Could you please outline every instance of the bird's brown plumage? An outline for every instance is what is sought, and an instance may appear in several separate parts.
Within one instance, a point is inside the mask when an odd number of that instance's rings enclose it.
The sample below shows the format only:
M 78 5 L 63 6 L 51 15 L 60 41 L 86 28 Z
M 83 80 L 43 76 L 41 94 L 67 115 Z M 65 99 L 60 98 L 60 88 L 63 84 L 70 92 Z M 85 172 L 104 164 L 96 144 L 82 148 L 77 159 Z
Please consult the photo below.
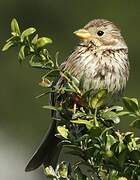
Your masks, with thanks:
M 128 53 L 128 49 L 126 44 L 121 34 L 119 29 L 111 22 L 106 20 L 101 19 L 97 19 L 88 23 L 84 28 L 79 30 L 74 33 L 80 37 L 81 41 L 80 43 L 72 54 L 68 59 L 65 64 L 64 70 L 68 71 L 74 76 L 79 79 L 83 76 L 85 80 L 84 85 L 85 90 L 92 88 L 96 90 L 103 89 L 107 89 L 110 93 L 114 94 L 119 94 L 123 91 L 126 86 L 127 81 L 129 77 L 129 68 Z M 104 35 L 98 35 L 99 30 Z M 87 36 L 88 32 L 90 34 Z
M 67 60 L 62 66 L 62 69 L 69 72 L 78 79 L 80 80 L 81 77 L 84 76 L 84 82 L 83 86 L 85 91 L 91 88 L 96 91 L 100 89 L 107 89 L 110 94 L 114 97 L 119 96 L 126 86 L 129 76 L 128 48 L 121 34 L 119 29 L 111 22 L 107 20 L 101 19 L 97 19 L 92 21 L 91 21 L 83 28 L 75 32 L 74 32 L 81 40 L 79 44 L 75 50 L 70 56 Z M 60 151 L 57 146 L 59 140 L 55 137 L 56 127 L 56 123 L 57 122 L 53 121 L 52 125 L 44 141 L 29 162 L 26 168 L 26 172 L 38 168 L 41 164 L 48 165 L 52 165 L 56 166 L 56 162 Z M 59 86 L 63 82 L 61 77 L 57 84 Z M 54 155 L 55 153 L 57 156 L 54 160 Z

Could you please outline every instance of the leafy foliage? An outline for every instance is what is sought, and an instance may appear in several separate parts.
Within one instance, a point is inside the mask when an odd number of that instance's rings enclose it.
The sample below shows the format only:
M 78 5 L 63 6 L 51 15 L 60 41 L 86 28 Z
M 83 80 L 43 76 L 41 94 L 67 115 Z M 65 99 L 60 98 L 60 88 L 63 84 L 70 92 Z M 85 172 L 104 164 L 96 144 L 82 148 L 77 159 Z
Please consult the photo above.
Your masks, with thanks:
M 38 38 L 38 34 L 36 34 L 36 29 L 31 27 L 21 32 L 21 31 L 17 22 L 14 18 L 11 23 L 11 33 L 12 37 L 6 41 L 3 51 L 5 51 L 12 47 L 19 47 L 19 60 L 21 62 L 29 58 L 29 62 L 32 67 L 41 68 L 46 70 L 46 74 L 42 78 L 40 85 L 46 88 L 46 92 L 40 95 L 39 97 L 51 93 L 55 93 L 58 105 L 54 106 L 47 105 L 43 107 L 58 112 L 61 117 L 61 123 L 57 128 L 57 135 L 61 140 L 61 145 L 68 148 L 69 154 L 79 157 L 74 163 L 64 161 L 57 165 L 56 169 L 50 166 L 45 168 L 45 174 L 51 179 L 59 180 L 63 179 L 68 180 L 81 180 L 100 179 L 115 180 L 140 179 L 140 147 L 139 138 L 135 136 L 134 132 L 121 132 L 117 129 L 116 124 L 120 123 L 120 118 L 123 116 L 129 116 L 134 118 L 130 125 L 132 127 L 140 129 L 140 110 L 138 100 L 134 98 L 123 97 L 123 100 L 125 108 L 118 106 L 107 106 L 106 102 L 107 94 L 107 90 L 103 89 L 95 93 L 92 88 L 86 92 L 83 89 L 83 84 L 84 78 L 83 76 L 79 82 L 77 79 L 67 72 L 63 72 L 59 67 L 57 61 L 57 55 L 54 63 L 47 49 L 48 44 L 52 43 L 51 39 L 47 37 Z M 56 82 L 59 76 L 63 82 L 60 86 L 56 86 Z
M 30 57 L 30 61 L 29 62 L 32 67 L 39 67 L 49 69 L 53 68 L 54 64 L 50 57 L 49 53 L 45 47 L 49 44 L 53 42 L 52 41 L 50 38 L 43 37 L 39 38 L 35 28 L 31 27 L 27 29 L 22 32 L 20 30 L 18 23 L 16 19 L 13 19 L 11 23 L 11 35 L 12 35 L 6 42 L 2 50 L 5 51 L 12 47 L 18 46 L 17 47 L 19 48 L 19 52 L 18 57 L 20 61 L 21 62 L 27 58 L 28 57 Z

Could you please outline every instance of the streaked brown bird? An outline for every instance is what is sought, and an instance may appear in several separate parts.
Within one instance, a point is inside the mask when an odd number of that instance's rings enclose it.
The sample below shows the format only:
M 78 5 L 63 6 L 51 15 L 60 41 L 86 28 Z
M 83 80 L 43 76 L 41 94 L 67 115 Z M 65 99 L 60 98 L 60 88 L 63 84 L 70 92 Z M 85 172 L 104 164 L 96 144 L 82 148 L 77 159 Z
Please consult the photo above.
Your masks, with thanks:
M 96 19 L 91 21 L 83 28 L 73 33 L 80 38 L 80 42 L 73 53 L 70 56 L 62 65 L 63 70 L 69 72 L 78 79 L 80 80 L 83 75 L 84 77 L 84 84 L 83 84 L 85 91 L 92 87 L 96 91 L 100 89 L 107 89 L 108 93 L 110 94 L 112 98 L 117 99 L 115 98 L 120 97 L 126 86 L 129 76 L 128 48 L 123 38 L 119 29 L 111 22 L 107 20 L 101 19 Z M 36 169 L 42 164 L 46 165 L 44 166 L 52 165 L 55 167 L 59 156 L 60 150 L 57 145 L 59 141 L 55 136 L 56 130 L 56 121 L 54 120 L 43 142 L 33 156 L 26 167 L 26 171 L 30 171 Z

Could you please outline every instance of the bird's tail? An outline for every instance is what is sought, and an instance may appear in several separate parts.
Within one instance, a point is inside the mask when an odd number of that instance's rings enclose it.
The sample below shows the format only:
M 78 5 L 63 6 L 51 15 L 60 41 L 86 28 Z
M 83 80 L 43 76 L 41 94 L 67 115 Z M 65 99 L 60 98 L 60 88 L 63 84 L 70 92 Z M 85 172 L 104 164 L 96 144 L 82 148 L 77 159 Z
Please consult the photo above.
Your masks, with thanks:
M 58 147 L 58 143 L 61 141 L 55 136 L 56 130 L 56 121 L 54 120 L 51 125 L 47 134 L 44 138 L 42 142 L 37 150 L 29 161 L 25 169 L 26 172 L 31 171 L 37 168 L 43 164 L 44 164 L 45 167 L 50 165 L 54 167 L 54 168 L 56 167 L 59 156 L 61 149 L 61 147 Z

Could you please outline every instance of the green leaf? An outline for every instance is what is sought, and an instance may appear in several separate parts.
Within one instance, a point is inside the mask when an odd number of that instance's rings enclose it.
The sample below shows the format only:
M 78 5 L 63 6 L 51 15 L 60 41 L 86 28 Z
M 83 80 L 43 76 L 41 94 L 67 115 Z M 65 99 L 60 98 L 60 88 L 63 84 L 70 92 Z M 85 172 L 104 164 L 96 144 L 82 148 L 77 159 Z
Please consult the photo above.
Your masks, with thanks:
M 29 28 L 22 32 L 21 37 L 21 39 L 23 39 L 33 34 L 34 32 L 35 34 L 36 29 L 32 27 L 30 28 Z
M 121 112 L 117 112 L 117 116 L 123 116 L 130 115 L 130 112 L 126 111 L 119 111 Z
M 109 174 L 108 180 L 117 180 L 118 178 L 117 179 L 118 175 L 118 171 L 114 170 L 112 170 Z
M 18 55 L 19 59 L 24 60 L 25 58 L 25 45 L 21 46 L 21 47 L 19 51 L 19 57 Z
M 105 98 L 107 94 L 107 90 L 101 90 L 97 92 L 94 97 L 91 98 L 90 103 L 90 107 L 94 109 L 99 107 L 103 105 Z
M 93 126 L 93 121 L 84 120 L 80 119 L 76 120 L 70 121 L 75 124 L 81 124 L 86 125 L 87 129 L 89 129 L 93 128 L 94 124 Z
M 12 42 L 16 39 L 18 38 L 13 36 L 6 40 L 6 42 L 12 41 L 10 42 Z
M 118 156 L 119 165 L 122 167 L 123 167 L 124 163 L 125 162 L 129 152 L 128 151 L 126 148 L 125 150 L 121 151 Z
M 106 120 L 111 120 L 116 124 L 118 124 L 120 122 L 120 118 L 117 116 L 119 115 L 112 111 L 108 111 L 106 112 L 102 112 L 101 114 L 102 118 L 104 118 Z
M 53 42 L 52 41 L 50 38 L 42 37 L 37 40 L 36 45 L 37 49 L 42 48 L 43 48 L 47 45 Z
M 139 109 L 139 105 L 137 99 L 133 98 L 123 97 L 123 101 L 125 105 L 128 110 L 129 111 L 134 113 L 140 116 Z
M 42 63 L 40 62 L 35 62 L 31 61 L 29 62 L 32 67 L 37 68 L 43 68 L 44 67 Z
M 77 112 L 72 115 L 72 119 L 75 119 L 80 118 L 86 115 L 85 113 L 81 112 Z
M 106 150 L 110 150 L 111 146 L 116 143 L 116 139 L 111 135 L 110 136 L 107 132 L 106 137 Z
M 129 180 L 125 177 L 119 177 L 118 180 Z
M 134 121 L 129 125 L 132 127 L 140 129 L 140 119 L 138 119 Z
M 58 60 L 59 52 L 56 52 L 55 57 L 55 64 L 58 69 L 59 67 Z M 62 65 L 61 64 L 61 66 L 62 66 Z M 60 69 L 61 69 L 61 68 L 60 67 Z
M 47 109 L 56 111 L 60 110 L 60 108 L 53 106 L 48 106 L 46 105 L 42 107 L 45 109 Z
M 38 34 L 36 34 L 32 40 L 32 44 L 36 44 L 38 39 Z
M 113 106 L 107 109 L 109 111 L 115 110 L 115 112 L 123 111 L 124 108 L 121 106 Z
M 65 126 L 66 125 L 62 126 L 58 126 L 57 129 L 57 130 L 62 137 L 66 139 L 68 139 L 69 131 Z
M 20 30 L 17 20 L 14 18 L 11 22 L 11 31 L 15 33 L 16 36 L 16 34 L 20 35 Z
M 14 44 L 12 41 L 10 41 L 6 43 L 2 49 L 2 51 L 5 51 L 12 47 Z
M 120 141 L 118 144 L 117 151 L 118 149 L 118 153 L 120 153 L 124 150 L 125 150 L 126 147 L 123 141 Z
M 59 164 L 57 172 L 58 174 L 61 178 L 66 180 L 66 178 L 67 180 L 70 172 L 70 164 L 63 161 L 64 162 L 62 162 Z
M 56 177 L 57 176 L 52 166 L 47 167 L 45 168 L 45 172 L 46 176 L 51 177 Z

